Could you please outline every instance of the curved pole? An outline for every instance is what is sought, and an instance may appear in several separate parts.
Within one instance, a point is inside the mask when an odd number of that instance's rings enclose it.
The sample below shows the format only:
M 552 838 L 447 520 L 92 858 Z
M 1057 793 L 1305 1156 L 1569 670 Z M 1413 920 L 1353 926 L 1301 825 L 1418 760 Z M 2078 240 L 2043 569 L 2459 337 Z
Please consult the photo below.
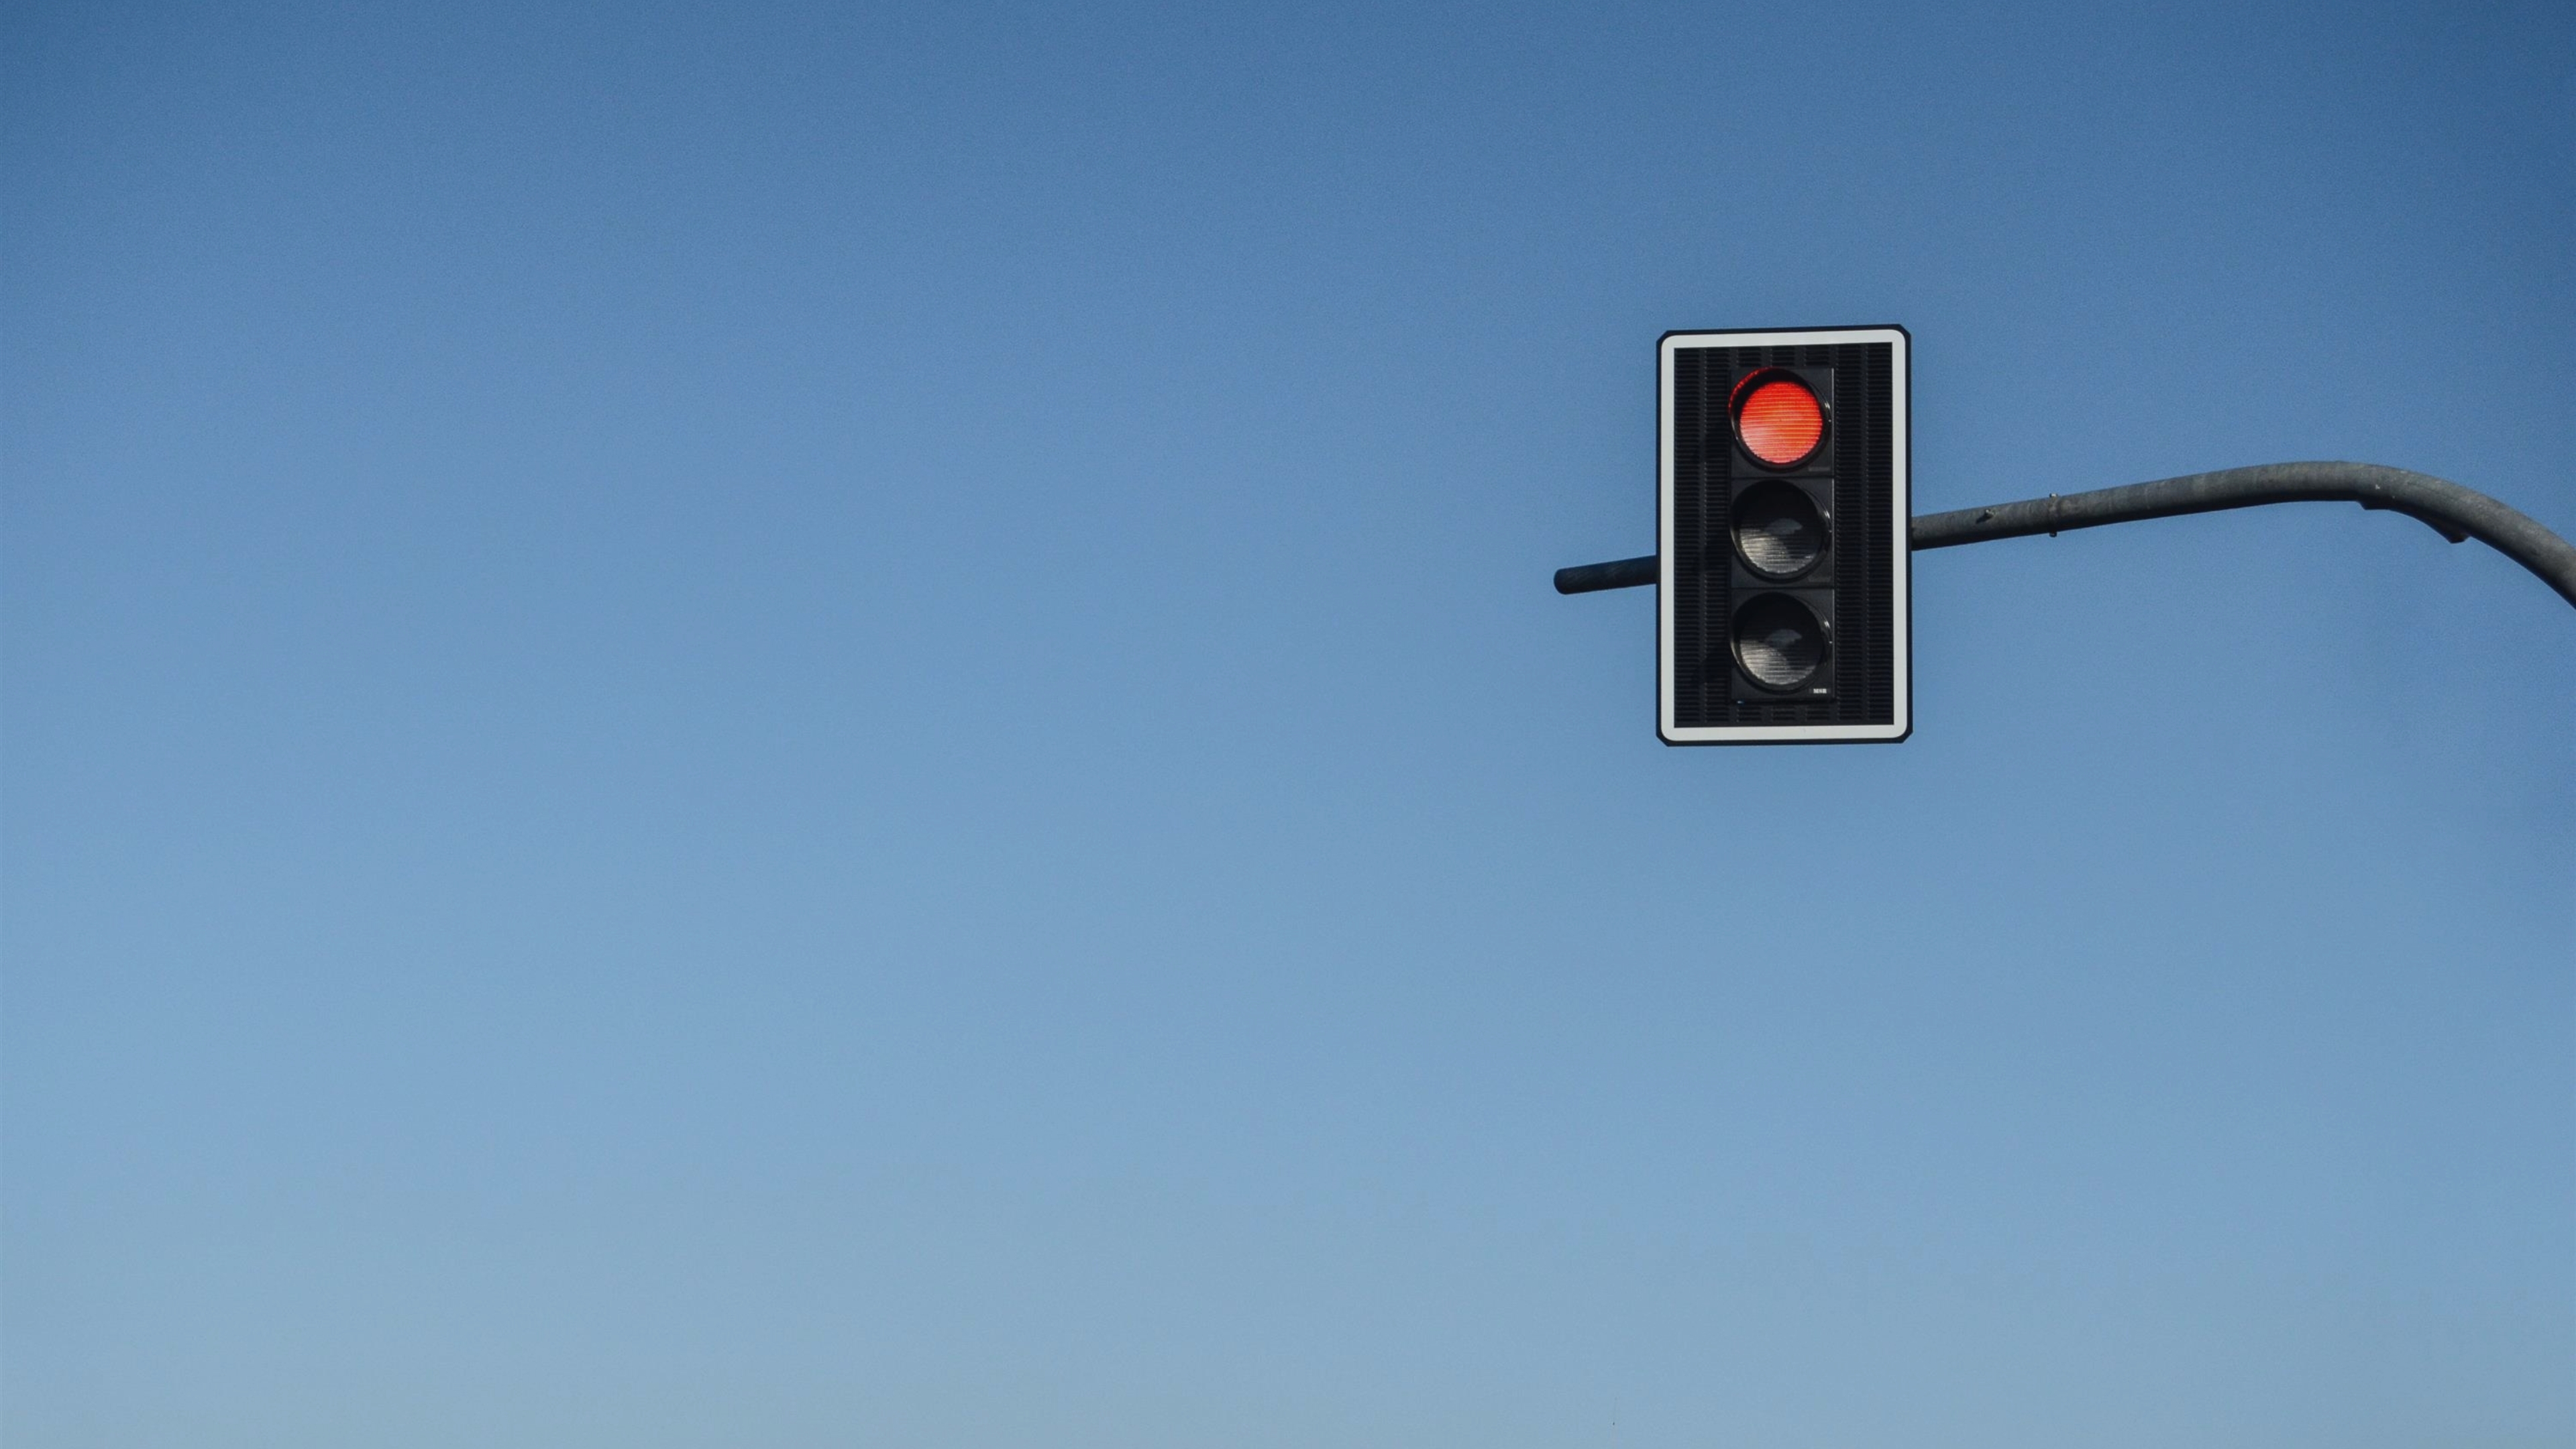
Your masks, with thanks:
M 2428 524 L 2454 542 L 2477 537 L 2532 572 L 2576 606 L 2576 547 L 2532 519 L 2495 499 L 2439 478 L 2380 465 L 2344 462 L 2299 462 L 2238 468 L 2119 487 L 1914 517 L 1910 522 L 1911 547 L 1922 550 L 2148 519 L 2278 503 L 2338 500 L 2405 514 Z M 1656 558 L 1648 556 L 1557 570 L 1557 591 L 1569 594 L 1656 583 Z

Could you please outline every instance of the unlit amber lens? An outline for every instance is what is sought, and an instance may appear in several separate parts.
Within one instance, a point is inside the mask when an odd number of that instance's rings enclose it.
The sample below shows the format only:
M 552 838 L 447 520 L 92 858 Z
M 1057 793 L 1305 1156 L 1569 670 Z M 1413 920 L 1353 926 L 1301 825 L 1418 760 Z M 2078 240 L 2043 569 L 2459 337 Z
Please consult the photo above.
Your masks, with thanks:
M 1822 437 L 1823 421 L 1819 400 L 1805 385 L 1787 378 L 1761 382 L 1745 399 L 1737 417 L 1738 435 L 1745 449 L 1756 458 L 1775 467 L 1796 464 L 1814 451 Z

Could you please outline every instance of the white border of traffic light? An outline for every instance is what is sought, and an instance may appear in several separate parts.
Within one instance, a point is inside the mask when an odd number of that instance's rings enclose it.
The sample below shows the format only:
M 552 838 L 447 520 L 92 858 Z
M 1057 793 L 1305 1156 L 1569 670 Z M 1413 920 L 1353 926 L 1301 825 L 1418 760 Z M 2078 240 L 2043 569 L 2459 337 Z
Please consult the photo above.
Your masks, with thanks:
M 1658 736 L 1668 744 L 1736 744 L 1791 742 L 1893 742 L 1905 739 L 1911 731 L 1910 426 L 1910 335 L 1900 326 L 1880 326 L 1768 331 L 1702 331 L 1666 333 L 1658 345 L 1658 457 L 1657 590 Z M 1892 345 L 1892 623 L 1894 720 L 1892 724 L 1676 727 L 1673 721 L 1672 638 L 1674 597 L 1672 523 L 1674 509 L 1672 388 L 1674 352 L 1681 347 L 1844 345 L 1878 342 Z

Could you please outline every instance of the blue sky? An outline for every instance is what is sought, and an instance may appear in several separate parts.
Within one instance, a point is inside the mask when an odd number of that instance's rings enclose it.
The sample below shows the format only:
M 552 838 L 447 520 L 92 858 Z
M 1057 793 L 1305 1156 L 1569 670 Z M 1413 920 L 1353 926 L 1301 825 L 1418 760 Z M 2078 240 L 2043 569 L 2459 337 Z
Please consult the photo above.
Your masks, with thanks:
M 2576 18 L 2562 7 L 2160 7 L 2118 17 L 2036 10 L 150 6 L 15 5 L 0 20 L 0 947 L 0 1438 L 35 1445 L 2544 1445 L 2576 1433 L 2576 620 L 2500 555 L 2351 507 L 2282 508 L 1928 553 L 1916 561 L 1916 734 L 1901 747 L 1687 751 L 1655 743 L 1649 592 L 1561 599 L 1549 571 L 1653 546 L 1653 343 L 1668 328 L 1903 323 L 1915 338 L 1916 504 L 1923 512 L 2271 460 L 2353 457 L 2452 477 L 2576 535 Z

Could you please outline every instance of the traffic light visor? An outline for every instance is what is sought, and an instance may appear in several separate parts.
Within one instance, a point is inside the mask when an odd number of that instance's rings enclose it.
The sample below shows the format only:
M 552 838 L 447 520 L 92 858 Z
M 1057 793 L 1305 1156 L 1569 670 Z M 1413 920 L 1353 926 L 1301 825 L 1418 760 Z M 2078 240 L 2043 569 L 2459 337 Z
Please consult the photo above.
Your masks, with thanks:
M 1786 372 L 1756 372 L 1737 386 L 1733 408 L 1737 437 L 1746 452 L 1764 464 L 1785 468 L 1801 463 L 1815 452 L 1823 436 L 1824 420 L 1821 402 L 1805 382 Z

